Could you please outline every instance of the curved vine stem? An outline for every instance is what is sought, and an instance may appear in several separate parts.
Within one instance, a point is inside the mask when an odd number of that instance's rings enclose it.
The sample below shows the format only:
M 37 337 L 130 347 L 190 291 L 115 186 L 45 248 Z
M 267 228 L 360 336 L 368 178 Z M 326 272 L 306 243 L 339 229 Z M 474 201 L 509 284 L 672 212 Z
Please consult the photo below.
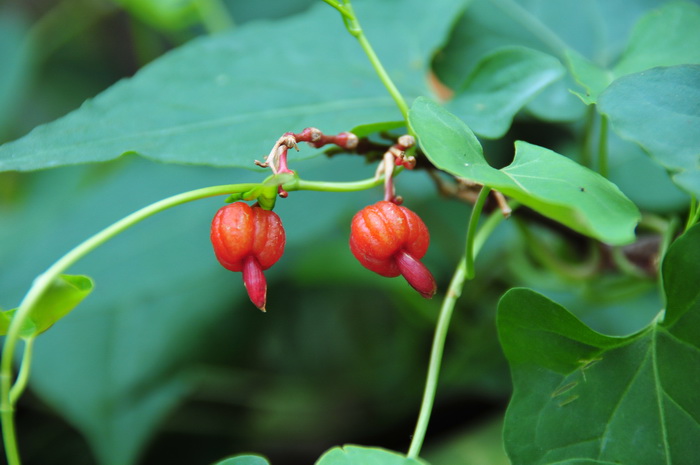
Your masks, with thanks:
M 466 250 L 455 271 L 442 304 L 434 335 L 425 387 L 419 415 L 407 456 L 414 459 L 418 457 L 423 444 L 434 402 L 441 363 L 447 334 L 451 318 L 456 302 L 461 295 L 465 282 L 473 278 L 473 260 L 495 228 L 504 218 L 500 210 L 494 211 L 482 225 L 481 229 L 476 234 L 475 232 L 485 200 L 491 188 L 483 187 L 478 200 L 472 211 L 467 236 L 467 245 Z M 513 202 L 508 204 L 513 211 L 519 204 Z M 469 266 L 472 266 L 472 273 L 469 277 Z M 471 254 L 471 263 L 468 259 Z
M 31 366 L 34 343 L 36 337 L 35 335 L 25 339 L 24 344 L 25 344 L 19 371 L 17 379 L 10 392 L 10 402 L 14 405 L 26 388 L 28 382 Z
M 13 357 L 20 335 L 21 328 L 42 296 L 57 277 L 80 259 L 109 240 L 138 223 L 160 212 L 185 203 L 214 196 L 253 191 L 268 181 L 261 183 L 238 184 L 214 186 L 195 190 L 168 197 L 145 207 L 125 217 L 84 241 L 66 254 L 35 279 L 32 286 L 22 301 L 10 324 L 4 342 L 0 367 L 0 415 L 2 423 L 3 437 L 8 465 L 21 465 L 16 438 L 14 419 L 14 406 L 26 386 L 29 375 L 33 342 L 33 338 L 27 339 L 20 372 L 13 387 L 13 372 L 12 367 Z M 348 192 L 364 190 L 383 184 L 383 176 L 355 182 L 323 182 L 307 181 L 297 178 L 283 185 L 288 190 L 310 190 L 332 192 Z
M 473 279 L 475 275 L 474 262 L 475 257 L 474 244 L 474 239 L 479 219 L 484 205 L 491 191 L 491 187 L 483 186 L 473 208 L 468 227 L 466 243 L 465 259 L 466 271 L 466 279 Z
M 341 13 L 346 28 L 351 35 L 356 38 L 365 53 L 379 78 L 395 102 L 405 121 L 408 133 L 415 137 L 415 134 L 408 123 L 408 118 L 409 108 L 405 100 L 382 64 L 364 33 L 351 4 L 351 0 L 323 0 L 328 4 Z
M 687 221 L 685 226 L 684 231 L 688 231 L 693 225 L 700 221 L 700 204 L 695 197 L 696 196 L 691 196 L 691 201 Z

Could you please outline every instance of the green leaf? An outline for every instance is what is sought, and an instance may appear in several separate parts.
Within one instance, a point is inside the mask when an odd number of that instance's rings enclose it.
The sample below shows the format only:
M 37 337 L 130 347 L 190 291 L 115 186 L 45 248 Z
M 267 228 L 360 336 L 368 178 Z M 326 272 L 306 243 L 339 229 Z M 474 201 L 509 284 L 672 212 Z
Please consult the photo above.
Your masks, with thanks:
M 443 108 L 428 99 L 418 98 L 411 109 L 410 121 L 419 138 L 422 147 L 428 157 L 435 166 L 452 174 L 496 189 L 537 211 L 579 232 L 612 244 L 622 244 L 634 241 L 634 228 L 640 217 L 639 211 L 614 185 L 598 174 L 553 151 L 518 140 L 515 145 L 515 158 L 511 165 L 500 170 L 490 167 L 483 157 L 481 146 L 469 129 L 463 122 Z
M 678 187 L 678 176 L 675 177 L 675 185 L 665 168 L 656 162 L 638 145 L 630 141 L 621 139 L 615 131 L 609 131 L 607 136 L 608 142 L 608 153 L 613 154 L 609 161 L 609 179 L 618 186 L 621 190 L 640 210 L 664 214 L 670 211 L 680 211 L 688 207 L 689 195 Z
M 658 318 L 642 331 L 626 337 L 609 337 L 593 331 L 556 303 L 527 289 L 512 289 L 501 299 L 498 312 L 498 331 L 504 352 L 511 366 L 514 388 L 513 396 L 507 414 L 504 436 L 508 453 L 514 465 L 622 463 L 640 465 L 655 465 L 660 463 L 693 464 L 697 458 L 695 445 L 700 441 L 700 402 L 697 395 L 700 385 L 697 368 L 700 364 L 700 297 L 697 284 L 700 279 L 700 226 L 695 226 L 672 245 L 664 261 L 663 274 L 667 303 L 664 319 Z
M 615 132 L 624 138 L 639 144 L 655 161 L 682 179 L 677 185 L 695 195 L 700 197 L 700 185 L 689 183 L 687 179 L 693 179 L 700 168 L 700 117 L 700 65 L 684 65 L 665 68 L 656 68 L 621 78 L 614 83 L 600 96 L 599 111 L 608 117 Z
M 585 88 L 585 93 L 571 90 L 586 104 L 589 105 L 596 103 L 598 97 L 610 84 L 615 78 L 613 72 L 605 69 L 589 60 L 574 50 L 567 50 L 565 55 L 568 66 L 571 73 L 575 78 L 577 82 Z
M 700 41 L 700 6 L 687 1 L 673 1 L 656 10 L 650 12 L 639 20 L 632 32 L 629 43 L 621 58 L 613 69 L 616 77 L 639 72 L 648 69 L 661 66 L 669 66 L 692 63 L 700 63 L 700 49 L 697 45 Z
M 170 30 L 178 30 L 196 24 L 200 18 L 197 7 L 197 3 L 202 3 L 198 0 L 114 0 L 119 4 L 141 20 L 161 29 Z
M 270 465 L 268 461 L 264 457 L 255 455 L 238 455 L 240 456 L 231 457 L 215 463 L 214 465 Z
M 435 65 L 437 76 L 449 87 L 457 89 L 479 61 L 499 48 L 516 46 L 531 48 L 556 57 L 564 62 L 566 50 L 575 50 L 588 59 L 602 59 L 606 65 L 610 58 L 618 56 L 634 21 L 650 6 L 658 5 L 664 0 L 592 0 L 585 2 L 571 0 L 543 3 L 520 0 L 475 0 L 457 23 L 446 47 L 436 56 Z M 586 107 L 569 91 L 576 83 L 568 75 L 562 80 L 556 81 L 548 86 L 525 107 L 544 120 L 573 121 L 582 117 Z
M 321 456 L 315 465 L 422 465 L 428 465 L 424 461 L 407 458 L 403 455 L 390 451 L 378 448 L 374 448 L 351 445 L 344 445 L 346 446 L 332 448 Z
M 586 104 L 595 103 L 601 93 L 614 81 L 623 76 L 656 67 L 700 62 L 700 49 L 697 44 L 700 40 L 700 6 L 684 1 L 675 1 L 667 4 L 657 10 L 651 11 L 638 21 L 632 32 L 626 49 L 615 66 L 610 69 L 592 62 L 573 50 L 568 50 L 566 57 L 570 70 L 580 84 L 586 88 L 586 95 L 579 95 Z
M 0 75 L 0 141 L 5 134 L 6 127 L 11 123 L 12 117 L 30 80 L 32 55 L 32 51 L 26 40 L 27 26 L 23 18 L 6 9 L 0 9 L 0 55 L 3 61 L 3 71 Z
M 463 119 L 473 131 L 482 136 L 490 138 L 499 138 L 507 132 L 516 113 L 544 88 L 564 75 L 565 69 L 558 60 L 550 55 L 524 47 L 507 47 L 493 52 L 482 58 L 457 91 L 456 97 L 448 103 L 448 108 Z
M 388 122 L 382 122 L 367 124 L 360 125 L 353 128 L 350 131 L 360 138 L 366 137 L 372 134 L 381 132 L 390 131 L 401 128 L 406 126 L 406 123 L 403 121 L 390 121 Z
M 0 312 L 0 335 L 6 335 L 9 329 L 12 320 L 18 309 L 12 309 L 10 310 Z M 20 337 L 24 338 L 28 338 L 38 333 L 35 323 L 29 318 L 25 320 L 20 329 Z
M 232 32 L 194 40 L 151 63 L 130 79 L 121 81 L 65 117 L 36 129 L 23 138 L 0 147 L 0 170 L 32 170 L 70 164 L 107 161 L 132 152 L 163 162 L 254 168 L 253 162 L 267 153 L 281 134 L 314 126 L 329 134 L 345 131 L 360 124 L 400 119 L 401 115 L 355 39 L 346 32 L 337 11 L 320 2 L 306 13 L 274 22 L 254 22 L 243 25 Z M 447 0 L 428 3 L 418 0 L 405 2 L 391 1 L 377 3 L 358 1 L 355 9 L 378 55 L 402 92 L 409 96 L 428 93 L 424 78 L 432 52 L 441 43 L 452 20 L 464 3 Z M 292 160 L 324 153 L 304 146 L 302 152 L 289 154 Z M 414 24 L 414 17 L 421 17 L 421 21 Z
M 61 275 L 55 279 L 41 297 L 30 314 L 20 333 L 22 337 L 29 337 L 44 332 L 69 313 L 86 297 L 90 294 L 94 286 L 93 282 L 88 276 L 74 275 Z M 9 324 L 17 309 L 13 309 L 2 313 L 0 320 L 0 335 L 6 335 Z

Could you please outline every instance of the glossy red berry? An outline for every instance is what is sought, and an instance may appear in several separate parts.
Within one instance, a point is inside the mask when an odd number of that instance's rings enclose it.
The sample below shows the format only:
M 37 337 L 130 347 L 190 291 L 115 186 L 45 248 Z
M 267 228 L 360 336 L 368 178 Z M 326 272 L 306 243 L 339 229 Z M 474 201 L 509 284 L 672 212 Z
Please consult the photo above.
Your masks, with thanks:
M 241 202 L 236 202 L 224 206 L 216 213 L 211 226 L 211 239 L 216 257 L 223 267 L 229 270 L 243 273 L 243 281 L 252 302 L 261 310 L 265 311 L 267 285 L 263 272 L 277 262 L 283 253 L 285 244 L 285 233 L 279 216 L 273 212 Z
M 420 261 L 427 251 L 429 244 L 429 232 L 422 220 L 413 212 L 407 208 L 388 201 L 381 201 L 366 207 L 354 216 L 351 227 L 350 249 L 363 266 L 383 276 L 390 277 L 401 275 L 425 298 L 430 298 L 436 293 L 436 283 L 431 273 Z

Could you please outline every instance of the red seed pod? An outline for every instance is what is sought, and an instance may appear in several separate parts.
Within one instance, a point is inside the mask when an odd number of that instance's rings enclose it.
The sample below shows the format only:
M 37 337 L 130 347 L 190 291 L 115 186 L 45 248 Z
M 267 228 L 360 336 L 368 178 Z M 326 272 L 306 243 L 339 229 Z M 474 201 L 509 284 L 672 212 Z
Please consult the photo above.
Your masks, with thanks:
M 429 244 L 429 232 L 422 220 L 413 212 L 407 208 L 388 201 L 381 201 L 366 207 L 354 216 L 351 227 L 350 249 L 363 266 L 383 276 L 390 277 L 401 275 L 425 298 L 430 298 L 436 293 L 436 283 L 431 273 L 420 261 L 427 251 Z
M 285 240 L 285 233 L 279 216 L 271 211 L 265 210 L 257 206 L 252 207 L 242 202 L 235 202 L 222 207 L 216 214 L 212 222 L 211 231 L 211 239 L 216 257 L 223 267 L 229 270 L 243 273 L 243 281 L 252 302 L 261 310 L 265 311 L 267 285 L 263 272 L 277 262 L 284 252 Z

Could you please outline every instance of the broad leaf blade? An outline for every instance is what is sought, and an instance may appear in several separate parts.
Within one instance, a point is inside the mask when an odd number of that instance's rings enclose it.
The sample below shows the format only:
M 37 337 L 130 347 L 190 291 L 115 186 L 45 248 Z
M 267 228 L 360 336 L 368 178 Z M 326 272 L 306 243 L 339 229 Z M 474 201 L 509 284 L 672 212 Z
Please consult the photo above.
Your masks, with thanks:
M 33 58 L 33 50 L 29 47 L 26 39 L 28 27 L 25 23 L 25 20 L 7 9 L 0 9 L 0 55 L 3 59 L 3 70 L 0 74 L 0 138 L 6 136 L 5 132 L 12 119 L 13 114 L 31 78 L 31 65 Z
M 616 77 L 639 72 L 648 69 L 661 66 L 669 66 L 692 63 L 700 63 L 700 6 L 687 1 L 673 1 L 656 10 L 649 13 L 639 20 L 632 32 L 629 43 L 619 62 L 615 66 L 613 70 Z
M 316 463 L 316 465 L 422 465 L 428 465 L 423 461 L 408 458 L 395 452 L 382 449 L 350 445 L 340 447 L 336 447 L 326 452 Z
M 263 457 L 255 455 L 241 455 L 239 456 L 233 457 L 225 459 L 212 465 L 270 465 L 268 461 Z
M 634 228 L 640 216 L 636 207 L 611 183 L 601 176 L 550 150 L 520 141 L 516 142 L 516 153 L 514 162 L 508 167 L 498 170 L 488 165 L 483 157 L 480 145 L 467 126 L 448 111 L 427 99 L 416 99 L 410 113 L 410 121 L 419 138 L 422 147 L 428 157 L 435 166 L 452 174 L 496 189 L 547 216 L 577 231 L 613 244 L 622 244 L 634 241 Z
M 18 309 L 12 309 L 10 310 L 0 312 L 0 335 L 6 335 L 9 329 L 12 320 Z M 31 319 L 32 318 L 27 318 L 23 323 L 19 333 L 20 337 L 24 338 L 28 338 L 38 334 L 37 328 L 35 324 Z
M 660 164 L 670 171 L 692 177 L 700 168 L 700 103 L 700 65 L 682 65 L 665 68 L 656 68 L 621 78 L 614 83 L 600 96 L 599 107 L 600 112 L 608 116 L 614 130 L 622 137 L 638 144 Z M 677 183 L 680 187 L 697 196 L 700 195 L 700 185 L 692 185 L 688 182 Z
M 299 131 L 307 126 L 315 126 L 329 134 L 347 130 L 359 124 L 395 120 L 401 115 L 355 39 L 345 31 L 338 13 L 327 5 L 320 4 L 305 13 L 281 21 L 248 23 L 229 33 L 194 40 L 151 63 L 130 79 L 123 80 L 63 118 L 38 128 L 19 140 L 0 147 L 0 170 L 32 170 L 70 164 L 107 161 L 132 152 L 163 162 L 254 168 L 253 162 L 266 154 L 279 136 L 288 131 Z M 402 92 L 409 96 L 427 93 L 424 77 L 432 51 L 441 43 L 454 15 L 461 9 L 463 3 L 446 0 L 429 3 L 413 0 L 409 2 L 358 2 L 355 8 L 380 57 Z M 322 153 L 305 147 L 302 152 L 289 154 L 291 159 L 298 159 Z M 407 29 L 417 15 L 422 21 Z
M 660 463 L 691 464 L 696 460 L 695 444 L 700 440 L 700 402 L 697 396 L 700 385 L 700 299 L 695 285 L 700 278 L 700 264 L 697 260 L 700 241 L 700 227 L 696 226 L 672 245 L 664 264 L 665 287 L 668 297 L 667 319 L 663 322 L 655 321 L 639 333 L 623 338 L 610 337 L 594 332 L 562 307 L 542 296 L 526 289 L 513 289 L 502 298 L 498 313 L 499 336 L 513 375 L 514 393 L 507 413 L 505 431 L 506 448 L 514 464 L 627 463 L 655 465 Z
M 577 91 L 571 91 L 576 95 L 586 104 L 589 105 L 596 103 L 599 96 L 610 84 L 614 79 L 614 74 L 589 60 L 574 50 L 567 50 L 565 56 L 568 67 L 577 82 L 584 87 L 586 93 L 581 93 Z
M 458 90 L 457 96 L 448 104 L 448 108 L 463 119 L 473 131 L 482 136 L 490 138 L 499 138 L 507 132 L 517 112 L 544 88 L 564 75 L 564 68 L 558 60 L 552 56 L 535 50 L 522 47 L 507 47 L 496 51 L 482 58 Z
M 38 332 L 42 332 L 48 329 L 57 321 L 65 316 L 71 311 L 86 297 L 90 294 L 94 286 L 92 279 L 86 276 L 76 275 L 60 275 L 53 283 L 37 304 L 36 308 L 31 313 L 31 319 L 35 322 Z
M 586 95 L 579 95 L 586 104 L 595 103 L 601 94 L 612 82 L 621 77 L 656 67 L 700 62 L 700 49 L 697 45 L 700 40 L 700 6 L 684 1 L 674 1 L 648 13 L 638 21 L 632 32 L 626 49 L 617 64 L 610 68 L 594 63 L 574 50 L 567 50 L 566 59 L 570 70 L 578 82 L 586 88 Z

